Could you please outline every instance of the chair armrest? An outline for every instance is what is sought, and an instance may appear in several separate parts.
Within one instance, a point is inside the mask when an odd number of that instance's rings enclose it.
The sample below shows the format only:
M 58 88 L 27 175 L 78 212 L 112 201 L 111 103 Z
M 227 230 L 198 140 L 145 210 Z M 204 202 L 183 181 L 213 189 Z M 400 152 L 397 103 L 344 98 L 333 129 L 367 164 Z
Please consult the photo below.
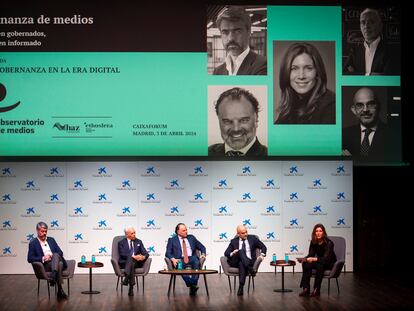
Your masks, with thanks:
M 330 272 L 329 278 L 337 278 L 340 274 L 345 263 L 344 260 L 339 260 L 337 261 L 336 261 L 332 269 L 331 270 L 331 274 Z
M 167 267 L 168 270 L 172 270 L 173 269 L 173 265 L 171 259 L 170 259 L 166 257 L 164 259 L 166 263 Z
M 67 267 L 66 271 L 68 272 L 68 276 L 69 278 L 73 277 L 76 265 L 76 261 L 74 260 L 66 260 L 67 264 Z
M 124 276 L 123 272 L 121 270 L 118 261 L 113 258 L 111 258 L 111 262 L 115 273 L 117 276 Z
M 263 259 L 260 255 L 255 261 L 253 265 L 253 270 L 257 272 L 260 265 L 263 260 Z
M 206 260 L 206 259 L 204 256 L 202 259 L 201 257 L 199 261 L 200 263 L 200 269 L 203 269 L 204 264 Z
M 220 259 L 221 265 L 223 269 L 223 272 L 227 275 L 229 274 L 229 270 L 230 266 L 227 260 L 227 257 L 226 256 L 222 256 Z
M 43 263 L 39 262 L 32 262 L 32 266 L 36 276 L 39 279 L 48 279 L 48 276 L 43 265 Z
M 149 272 L 151 266 L 152 258 L 148 257 L 146 261 L 145 261 L 143 266 L 144 270 L 143 276 L 146 276 Z

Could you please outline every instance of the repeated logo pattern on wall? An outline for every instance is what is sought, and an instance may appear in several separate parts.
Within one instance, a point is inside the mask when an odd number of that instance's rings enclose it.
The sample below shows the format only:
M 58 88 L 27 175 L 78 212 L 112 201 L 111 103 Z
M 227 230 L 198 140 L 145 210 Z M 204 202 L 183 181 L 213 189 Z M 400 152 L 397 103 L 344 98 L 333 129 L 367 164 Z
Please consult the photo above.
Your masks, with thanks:
M 295 161 L 201 162 L 142 162 L 0 163 L 0 273 L 32 273 L 32 268 L 26 261 L 29 241 L 36 236 L 35 226 L 38 221 L 45 221 L 49 226 L 49 235 L 54 237 L 63 249 L 66 258 L 79 261 L 82 254 L 89 258 L 93 255 L 106 266 L 95 273 L 112 273 L 110 259 L 113 236 L 122 235 L 125 226 L 134 226 L 153 260 L 151 273 L 163 268 L 166 242 L 174 233 L 174 226 L 180 222 L 186 223 L 190 234 L 195 235 L 207 248 L 206 267 L 218 270 L 221 255 L 234 235 L 237 224 L 244 224 L 251 234 L 257 234 L 268 248 L 268 256 L 259 271 L 274 271 L 268 264 L 274 252 L 281 259 L 287 254 L 293 259 L 307 254 L 311 232 L 315 223 L 322 222 L 330 235 L 344 236 L 347 244 L 346 264 L 348 272 L 353 270 L 352 161 Z M 86 273 L 80 270 L 76 273 Z

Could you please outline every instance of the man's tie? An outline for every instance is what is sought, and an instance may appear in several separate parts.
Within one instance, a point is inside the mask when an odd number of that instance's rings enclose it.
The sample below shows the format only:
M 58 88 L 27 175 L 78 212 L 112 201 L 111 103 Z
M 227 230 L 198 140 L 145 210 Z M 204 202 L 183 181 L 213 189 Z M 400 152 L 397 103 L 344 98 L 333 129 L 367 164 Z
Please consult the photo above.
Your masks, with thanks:
M 133 242 L 134 241 L 130 240 L 130 252 L 132 257 L 134 254 L 134 249 Z
M 361 156 L 368 156 L 369 152 L 370 145 L 369 144 L 369 136 L 370 134 L 373 130 L 369 128 L 367 128 L 363 131 L 365 132 L 362 143 L 361 142 L 360 151 Z
M 185 239 L 183 239 L 183 260 L 186 265 L 189 261 L 187 250 L 186 245 Z
M 233 150 L 230 150 L 226 152 L 225 155 L 228 156 L 242 156 L 243 154 L 242 152 Z
M 242 251 L 243 249 L 246 254 L 247 254 L 246 249 L 246 247 L 245 240 L 242 240 Z

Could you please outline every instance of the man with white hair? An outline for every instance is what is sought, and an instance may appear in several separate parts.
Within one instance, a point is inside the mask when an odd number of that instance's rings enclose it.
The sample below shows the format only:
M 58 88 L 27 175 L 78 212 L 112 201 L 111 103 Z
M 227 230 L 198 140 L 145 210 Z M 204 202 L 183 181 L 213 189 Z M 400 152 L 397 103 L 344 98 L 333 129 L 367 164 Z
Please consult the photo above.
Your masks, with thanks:
M 132 227 L 126 227 L 124 231 L 125 233 L 125 238 L 118 242 L 119 258 L 119 264 L 122 269 L 124 269 L 125 275 L 126 275 L 122 283 L 124 285 L 129 285 L 128 295 L 133 297 L 133 287 L 135 284 L 135 268 L 139 268 L 143 267 L 145 261 L 149 256 L 149 255 L 141 240 L 136 238 L 136 230 Z
M 344 74 L 367 75 L 396 75 L 400 73 L 400 60 L 401 56 L 388 45 L 382 35 L 383 23 L 379 11 L 371 8 L 365 8 L 360 15 L 360 28 L 363 38 L 363 44 L 359 44 L 354 48 L 351 49 L 349 57 L 344 66 Z

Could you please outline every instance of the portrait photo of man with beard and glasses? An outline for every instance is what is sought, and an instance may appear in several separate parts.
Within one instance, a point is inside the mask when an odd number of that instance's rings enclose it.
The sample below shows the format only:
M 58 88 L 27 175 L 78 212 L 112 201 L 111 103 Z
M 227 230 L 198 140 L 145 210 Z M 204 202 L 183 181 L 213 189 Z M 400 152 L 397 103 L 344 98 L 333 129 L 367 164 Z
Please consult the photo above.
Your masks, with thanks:
M 208 61 L 208 70 L 210 74 L 217 75 L 267 75 L 266 45 L 266 34 L 267 26 L 266 7 L 262 6 L 209 6 L 207 14 L 207 39 Z
M 209 101 L 209 122 L 208 126 L 209 132 L 209 139 L 208 156 L 216 156 L 229 157 L 234 156 L 257 157 L 267 156 L 268 151 L 267 144 L 267 129 L 266 125 L 267 115 L 267 102 L 266 98 L 267 94 L 267 86 L 209 86 L 208 95 Z
M 400 114 L 401 108 L 399 87 L 361 86 L 347 86 L 342 89 L 343 99 L 343 119 L 342 142 L 342 152 L 344 156 L 351 156 L 356 163 L 362 162 L 395 161 L 401 161 L 401 123 Z

